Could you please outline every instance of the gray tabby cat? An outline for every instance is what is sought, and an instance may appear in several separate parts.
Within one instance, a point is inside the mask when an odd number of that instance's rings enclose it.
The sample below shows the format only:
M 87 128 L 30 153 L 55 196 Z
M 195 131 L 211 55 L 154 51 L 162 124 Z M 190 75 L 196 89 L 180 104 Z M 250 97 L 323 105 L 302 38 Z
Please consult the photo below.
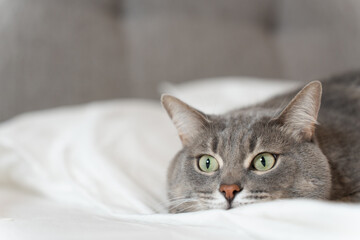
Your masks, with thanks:
M 237 110 L 221 115 L 207 115 L 193 108 L 176 98 L 168 95 L 162 95 L 162 103 L 176 127 L 184 148 L 174 158 L 168 170 L 168 182 L 169 212 L 173 213 L 213 209 L 228 209 L 251 203 L 283 198 L 309 198 L 356 202 L 360 201 L 360 74 L 347 74 L 324 82 L 322 95 L 322 84 L 318 81 L 311 82 L 300 91 L 276 97 L 262 104 Z M 321 95 L 323 104 L 320 110 Z M 284 109 L 283 103 L 288 103 Z

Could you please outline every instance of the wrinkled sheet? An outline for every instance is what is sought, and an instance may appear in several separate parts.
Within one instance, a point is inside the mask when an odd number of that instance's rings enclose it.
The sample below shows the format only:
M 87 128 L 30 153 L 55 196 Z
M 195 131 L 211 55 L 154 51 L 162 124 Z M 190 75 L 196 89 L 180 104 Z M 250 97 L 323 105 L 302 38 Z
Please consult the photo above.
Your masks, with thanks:
M 308 200 L 284 200 L 250 205 L 230 210 L 214 210 L 173 215 L 166 213 L 166 169 L 171 159 L 181 147 L 175 129 L 157 101 L 125 100 L 92 103 L 80 106 L 62 108 L 25 114 L 0 125 L 0 239 L 20 240 L 25 239 L 191 239 L 199 238 L 214 239 L 359 239 L 360 205 Z M 270 84 L 262 80 L 232 78 L 219 80 L 210 80 L 180 85 L 163 85 L 162 90 L 172 93 L 207 112 L 218 113 L 232 108 L 260 101 L 276 93 L 293 88 L 295 84 L 285 84 L 274 81 Z M 265 95 L 257 94 L 266 91 Z M 215 99 L 216 105 L 212 104 Z

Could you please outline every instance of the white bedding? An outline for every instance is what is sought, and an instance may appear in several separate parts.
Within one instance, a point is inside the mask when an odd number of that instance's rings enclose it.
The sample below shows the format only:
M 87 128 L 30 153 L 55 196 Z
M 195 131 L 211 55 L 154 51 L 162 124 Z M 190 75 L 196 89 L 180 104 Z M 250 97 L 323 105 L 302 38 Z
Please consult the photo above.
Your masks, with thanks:
M 360 239 L 360 205 L 306 200 L 285 200 L 251 205 L 227 211 L 217 210 L 172 215 L 166 213 L 166 169 L 170 160 L 180 148 L 180 142 L 170 121 L 158 102 L 139 100 L 118 100 L 57 109 L 24 115 L 2 124 L 0 128 L 0 239 L 12 240 L 33 239 L 191 239 L 199 238 L 214 239 Z M 295 84 L 264 81 L 253 79 L 241 79 L 227 78 L 220 81 L 215 79 L 179 85 L 163 85 L 162 89 L 172 93 L 206 112 L 216 113 L 262 100 L 274 94 L 294 87 Z

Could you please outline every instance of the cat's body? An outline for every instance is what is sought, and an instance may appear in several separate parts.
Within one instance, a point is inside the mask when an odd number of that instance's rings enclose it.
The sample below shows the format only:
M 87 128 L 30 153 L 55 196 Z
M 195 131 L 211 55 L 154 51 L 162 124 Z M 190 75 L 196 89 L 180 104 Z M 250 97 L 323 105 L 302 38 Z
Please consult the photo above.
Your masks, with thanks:
M 308 198 L 351 201 L 360 201 L 360 74 L 349 74 L 323 82 L 323 92 L 321 101 L 321 83 L 312 82 L 296 95 L 295 92 L 276 97 L 262 104 L 232 111 L 222 115 L 207 115 L 194 109 L 175 98 L 168 96 L 162 97 L 163 104 L 177 128 L 184 148 L 178 153 L 169 167 L 168 178 L 168 192 L 170 204 L 169 212 L 181 212 L 215 208 L 225 209 L 255 202 L 283 198 Z M 322 105 L 319 112 L 320 100 Z

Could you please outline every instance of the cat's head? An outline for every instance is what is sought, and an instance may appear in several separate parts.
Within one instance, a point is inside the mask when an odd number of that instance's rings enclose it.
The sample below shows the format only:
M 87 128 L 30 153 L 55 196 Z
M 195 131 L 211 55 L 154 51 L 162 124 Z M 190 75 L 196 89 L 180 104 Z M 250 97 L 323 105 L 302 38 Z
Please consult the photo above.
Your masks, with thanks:
M 168 170 L 168 185 L 169 211 L 173 213 L 211 209 L 227 209 L 255 202 L 283 198 L 310 198 L 325 199 L 329 197 L 331 185 L 330 167 L 326 158 L 316 144 L 315 135 L 315 127 L 320 106 L 321 92 L 321 82 L 312 82 L 303 88 L 288 104 L 284 109 L 272 108 L 266 108 L 259 106 L 235 111 L 222 115 L 207 115 L 193 108 L 176 98 L 168 95 L 162 95 L 162 103 L 177 129 L 184 148 L 174 158 Z

